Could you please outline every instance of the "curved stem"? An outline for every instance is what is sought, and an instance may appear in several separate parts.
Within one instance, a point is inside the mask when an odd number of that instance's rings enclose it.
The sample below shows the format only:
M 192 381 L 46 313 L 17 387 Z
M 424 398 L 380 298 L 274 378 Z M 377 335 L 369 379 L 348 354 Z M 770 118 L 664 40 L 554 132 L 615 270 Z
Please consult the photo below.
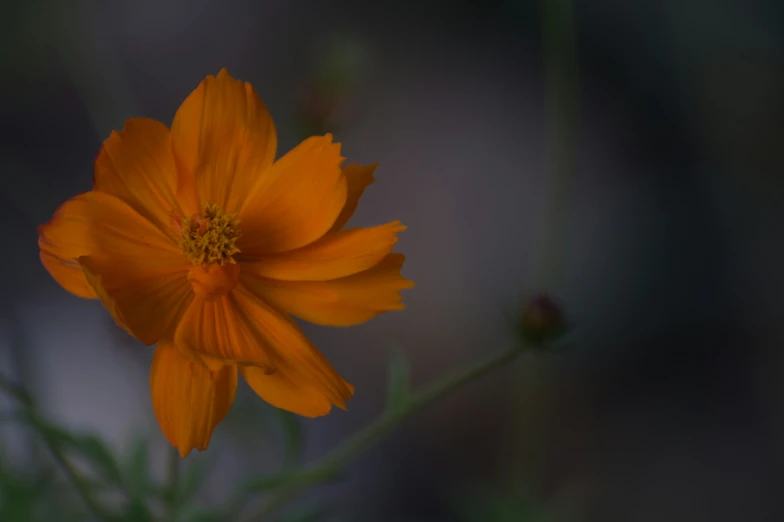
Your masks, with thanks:
M 85 504 L 99 520 L 106 521 L 112 520 L 111 514 L 103 508 L 91 494 L 89 486 L 66 457 L 58 444 L 46 430 L 46 425 L 30 395 L 24 389 L 8 380 L 5 376 L 0 375 L 0 389 L 13 398 L 21 405 L 27 414 L 31 424 L 41 437 L 54 459 L 77 490 Z
M 386 412 L 335 449 L 303 470 L 294 474 L 250 520 L 264 520 L 297 496 L 310 487 L 333 479 L 338 470 L 370 448 L 407 418 L 421 409 L 458 388 L 503 365 L 512 360 L 522 352 L 524 347 L 520 345 L 437 381 L 412 394 L 408 402 L 401 408 Z
M 167 478 L 167 500 L 166 504 L 168 521 L 175 522 L 177 518 L 177 504 L 179 500 L 179 492 L 180 464 L 181 458 L 177 447 L 171 446 L 168 451 Z

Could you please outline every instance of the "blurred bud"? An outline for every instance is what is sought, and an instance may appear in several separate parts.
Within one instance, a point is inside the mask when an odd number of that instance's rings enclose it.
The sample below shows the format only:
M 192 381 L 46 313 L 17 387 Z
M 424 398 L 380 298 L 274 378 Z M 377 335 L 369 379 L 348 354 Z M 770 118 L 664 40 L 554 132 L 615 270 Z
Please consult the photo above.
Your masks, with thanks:
M 334 115 L 341 102 L 339 98 L 329 93 L 323 92 L 312 86 L 302 92 L 299 103 L 299 108 L 300 116 L 302 120 L 306 135 L 320 135 L 330 131 L 335 132 Z
M 534 346 L 539 346 L 563 333 L 566 329 L 566 323 L 562 309 L 551 297 L 545 294 L 539 294 L 529 301 L 522 311 L 521 322 L 521 330 L 524 340 Z
M 307 135 L 335 132 L 336 128 L 346 124 L 351 119 L 355 96 L 369 68 L 369 49 L 364 42 L 347 35 L 338 34 L 321 44 L 314 54 L 314 62 L 298 97 L 298 111 L 302 124 Z

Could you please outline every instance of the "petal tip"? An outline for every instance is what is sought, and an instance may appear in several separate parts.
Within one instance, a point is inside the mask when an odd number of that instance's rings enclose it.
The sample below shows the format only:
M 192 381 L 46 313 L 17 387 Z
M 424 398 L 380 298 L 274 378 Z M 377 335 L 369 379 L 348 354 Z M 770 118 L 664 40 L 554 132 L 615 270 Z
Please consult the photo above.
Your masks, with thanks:
M 38 243 L 40 247 L 42 242 L 48 246 L 52 246 L 51 240 L 45 237 L 46 229 L 50 227 L 51 222 L 51 221 L 36 227 L 36 232 L 38 236 Z
M 373 184 L 376 180 L 375 176 L 374 175 L 379 165 L 378 161 L 375 163 L 370 165 L 366 167 L 367 169 L 367 185 Z

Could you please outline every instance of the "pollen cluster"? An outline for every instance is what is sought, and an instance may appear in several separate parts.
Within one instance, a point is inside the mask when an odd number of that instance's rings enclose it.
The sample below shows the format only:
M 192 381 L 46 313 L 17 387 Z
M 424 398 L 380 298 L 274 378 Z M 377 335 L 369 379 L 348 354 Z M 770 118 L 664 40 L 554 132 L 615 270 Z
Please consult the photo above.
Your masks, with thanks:
M 215 264 L 223 266 L 228 263 L 234 264 L 235 260 L 232 256 L 240 251 L 236 246 L 236 242 L 239 236 L 238 221 L 235 214 L 225 214 L 219 206 L 208 203 L 203 216 L 195 215 L 182 221 L 179 244 L 184 254 L 193 265 L 200 266 Z

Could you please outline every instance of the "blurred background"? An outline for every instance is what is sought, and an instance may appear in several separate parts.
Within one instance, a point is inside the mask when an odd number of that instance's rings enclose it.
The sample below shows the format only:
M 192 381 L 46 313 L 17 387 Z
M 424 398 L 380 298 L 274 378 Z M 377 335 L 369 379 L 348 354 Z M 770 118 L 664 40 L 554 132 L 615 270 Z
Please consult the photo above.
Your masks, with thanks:
M 781 247 L 784 219 L 784 9 L 780 2 L 717 0 L 634 2 L 575 0 L 581 107 L 576 165 L 569 194 L 559 284 L 550 290 L 564 303 L 573 328 L 570 350 L 527 356 L 423 410 L 345 470 L 344 481 L 312 490 L 303 500 L 352 521 L 421 522 L 783 520 L 780 483 L 783 437 L 784 251 Z M 58 286 L 39 263 L 36 231 L 65 199 L 91 188 L 93 162 L 103 140 L 128 118 L 146 115 L 169 124 L 178 106 L 205 76 L 226 67 L 235 76 L 252 83 L 276 120 L 281 155 L 311 133 L 334 132 L 350 162 L 381 164 L 352 222 L 362 227 L 398 219 L 408 226 L 396 248 L 408 256 L 403 273 L 418 285 L 404 294 L 407 309 L 350 329 L 305 326 L 306 333 L 357 391 L 349 411 L 302 421 L 305 462 L 318 458 L 378 415 L 384 406 L 389 349 L 399 349 L 409 358 L 414 386 L 507 348 L 514 340 L 507 318 L 522 297 L 543 289 L 538 272 L 548 198 L 548 122 L 540 1 L 513 0 L 408 2 L 199 0 L 115 2 L 5 2 L 1 8 L 0 159 L 3 234 L 0 371 L 32 393 L 46 417 L 68 430 L 99 436 L 116 458 L 132 467 L 139 441 L 148 441 L 150 474 L 164 476 L 167 445 L 153 417 L 147 377 L 153 352 L 120 330 L 98 302 L 77 299 Z M 276 414 L 243 384 L 231 414 L 215 431 L 209 451 L 189 456 L 184 466 L 207 469 L 192 503 L 206 509 L 225 501 L 238 478 L 275 470 L 282 463 L 284 432 Z M 0 404 L 0 498 L 8 520 L 29 520 L 12 503 L 44 504 L 39 472 L 48 459 L 30 428 L 7 417 L 14 403 L 2 397 Z

